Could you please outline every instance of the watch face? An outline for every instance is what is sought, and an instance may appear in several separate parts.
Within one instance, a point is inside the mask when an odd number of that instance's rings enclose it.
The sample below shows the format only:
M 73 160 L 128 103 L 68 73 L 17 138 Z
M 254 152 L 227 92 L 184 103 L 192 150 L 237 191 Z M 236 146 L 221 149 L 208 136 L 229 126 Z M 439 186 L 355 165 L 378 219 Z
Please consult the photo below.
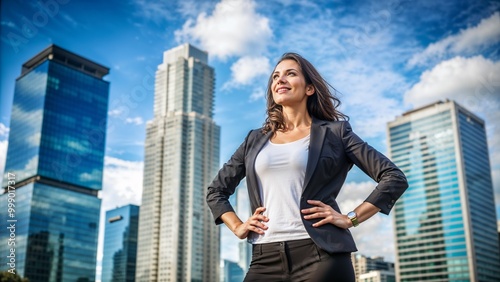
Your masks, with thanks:
M 356 213 L 353 211 L 352 211 L 348 213 L 347 216 L 347 217 L 351 219 L 351 218 L 355 218 L 356 217 Z

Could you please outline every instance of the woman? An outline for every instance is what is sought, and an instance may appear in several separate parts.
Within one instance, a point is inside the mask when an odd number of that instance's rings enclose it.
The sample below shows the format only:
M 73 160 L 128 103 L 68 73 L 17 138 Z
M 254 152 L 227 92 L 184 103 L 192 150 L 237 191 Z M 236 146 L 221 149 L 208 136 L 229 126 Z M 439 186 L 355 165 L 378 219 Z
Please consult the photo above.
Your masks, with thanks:
M 217 224 L 224 223 L 240 239 L 247 238 L 253 245 L 252 262 L 244 281 L 356 281 L 350 257 L 351 252 L 357 251 L 354 241 L 348 229 L 363 222 L 378 212 L 387 214 L 408 186 L 405 176 L 390 160 L 360 139 L 352 130 L 344 115 L 336 109 L 340 102 L 330 91 L 330 86 L 321 76 L 311 63 L 296 53 L 285 53 L 276 66 L 268 82 L 267 97 L 267 117 L 262 129 L 252 130 L 228 162 L 224 165 L 208 188 L 207 200 Z M 360 168 L 378 183 L 366 200 L 347 214 L 342 214 L 336 201 L 337 196 L 353 163 Z M 253 215 L 244 222 L 237 216 L 229 202 L 229 197 L 245 176 Z

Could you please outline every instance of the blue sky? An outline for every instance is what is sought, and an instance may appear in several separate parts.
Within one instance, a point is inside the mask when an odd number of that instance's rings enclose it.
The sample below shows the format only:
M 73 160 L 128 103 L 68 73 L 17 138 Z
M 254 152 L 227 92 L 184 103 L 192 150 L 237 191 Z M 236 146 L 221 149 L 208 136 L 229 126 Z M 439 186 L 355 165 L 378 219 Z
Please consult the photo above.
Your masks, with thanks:
M 497 210 L 500 215 L 500 138 L 498 134 L 500 101 L 500 1 L 322 1 L 262 0 L 159 1 L 139 0 L 117 1 L 46 0 L 42 1 L 1 1 L 1 30 L 0 171 L 3 171 L 9 131 L 10 113 L 15 80 L 20 74 L 22 64 L 52 43 L 109 67 L 110 101 L 103 193 L 103 210 L 130 203 L 140 204 L 142 184 L 143 150 L 146 122 L 152 118 L 154 72 L 161 62 L 163 52 L 187 41 L 209 53 L 209 63 L 216 70 L 216 82 L 214 119 L 221 127 L 221 162 L 226 161 L 250 129 L 260 126 L 264 119 L 264 94 L 267 76 L 281 54 L 288 51 L 298 52 L 311 61 L 337 90 L 342 101 L 341 111 L 349 115 L 355 132 L 382 152 L 386 152 L 386 123 L 405 111 L 442 99 L 453 99 L 486 120 Z M 374 240 L 385 240 L 393 235 L 390 217 L 376 216 L 354 232 L 361 253 L 384 256 L 393 260 L 393 243 L 373 247 Z M 355 169 L 341 195 L 341 207 L 348 209 L 358 205 L 374 186 L 372 181 Z M 225 246 L 222 257 L 236 259 L 236 240 L 224 230 Z M 143 95 L 136 96 L 137 88 L 144 90 Z

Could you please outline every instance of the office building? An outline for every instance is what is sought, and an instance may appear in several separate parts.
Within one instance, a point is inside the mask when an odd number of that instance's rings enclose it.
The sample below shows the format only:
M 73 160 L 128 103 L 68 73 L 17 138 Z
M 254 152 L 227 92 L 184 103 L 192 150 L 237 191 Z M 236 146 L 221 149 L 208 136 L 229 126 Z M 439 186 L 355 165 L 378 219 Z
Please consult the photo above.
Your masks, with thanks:
M 224 259 L 226 260 L 223 260 L 223 278 L 220 282 L 240 282 L 244 280 L 245 275 L 242 268 L 238 265 L 238 263 L 228 260 Z
M 351 253 L 351 259 L 355 273 L 356 279 L 357 282 L 362 281 L 361 279 L 362 275 L 368 273 L 373 272 L 369 275 L 364 277 L 370 277 L 374 279 L 377 277 L 381 279 L 386 279 L 383 277 L 390 277 L 390 273 L 392 273 L 392 277 L 395 278 L 394 267 L 394 263 L 385 261 L 383 257 L 369 257 L 359 254 Z
M 361 276 L 357 277 L 357 281 L 362 282 L 395 282 L 396 280 L 394 271 L 377 270 L 373 270 L 366 273 L 361 274 L 359 275 Z
M 101 282 L 135 281 L 135 274 L 137 254 L 138 221 L 139 219 L 139 207 L 135 205 L 127 205 L 106 212 L 102 267 Z
M 407 112 L 388 124 L 388 134 L 390 157 L 405 172 L 410 186 L 397 203 L 394 211 L 396 242 L 396 276 L 399 281 L 497 281 L 500 276 L 499 244 L 492 181 L 484 121 L 453 101 L 446 100 Z
M 147 123 L 145 151 L 143 193 L 139 224 L 138 256 L 136 274 L 137 281 L 217 281 L 219 277 L 219 227 L 215 225 L 205 200 L 207 186 L 212 180 L 219 168 L 219 143 L 220 129 L 213 120 L 214 92 L 215 77 L 214 69 L 208 65 L 208 54 L 188 44 L 185 44 L 164 52 L 163 63 L 158 66 L 155 83 L 154 118 Z
M 0 221 L 1 226 L 0 241 L 7 242 L 9 236 L 15 238 L 15 266 L 17 273 L 31 281 L 95 281 L 96 257 L 101 200 L 97 196 L 101 189 L 104 158 L 109 88 L 109 82 L 102 79 L 110 69 L 52 44 L 22 65 L 21 75 L 16 79 L 10 126 L 10 131 L 3 186 L 4 192 L 0 197 Z M 9 270 L 11 260 L 5 254 L 10 253 L 11 246 L 0 244 L 0 270 Z M 15 199 L 16 206 L 13 212 L 6 213 L 9 199 Z M 16 227 L 12 234 L 3 231 L 8 221 Z

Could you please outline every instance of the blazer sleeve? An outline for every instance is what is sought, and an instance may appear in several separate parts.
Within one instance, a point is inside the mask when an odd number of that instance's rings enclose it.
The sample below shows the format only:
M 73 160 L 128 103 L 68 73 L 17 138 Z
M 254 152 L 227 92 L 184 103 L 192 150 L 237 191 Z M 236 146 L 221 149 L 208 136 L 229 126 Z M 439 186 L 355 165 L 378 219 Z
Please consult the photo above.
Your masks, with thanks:
M 243 142 L 231 157 L 223 166 L 219 171 L 212 182 L 208 187 L 208 191 L 206 196 L 206 200 L 215 220 L 216 225 L 224 222 L 220 219 L 221 215 L 227 212 L 235 211 L 229 201 L 229 197 L 234 193 L 236 188 L 242 179 L 246 176 L 245 157 L 248 140 L 251 132 L 250 132 Z
M 345 151 L 350 160 L 364 172 L 377 182 L 378 184 L 365 201 L 370 203 L 380 208 L 381 212 L 388 215 L 395 203 L 408 187 L 407 179 L 402 171 L 391 161 L 384 155 L 366 143 L 352 131 L 350 124 L 346 120 L 342 127 L 342 138 Z

